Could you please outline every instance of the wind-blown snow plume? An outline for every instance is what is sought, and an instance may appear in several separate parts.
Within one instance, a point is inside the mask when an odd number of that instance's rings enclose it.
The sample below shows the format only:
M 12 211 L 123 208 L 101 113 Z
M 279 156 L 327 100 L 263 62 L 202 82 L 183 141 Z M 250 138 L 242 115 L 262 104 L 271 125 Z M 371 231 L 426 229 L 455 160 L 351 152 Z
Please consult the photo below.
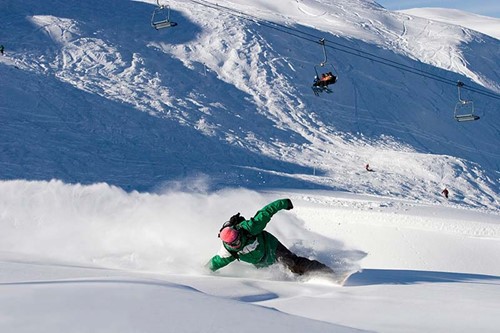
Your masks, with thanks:
M 275 198 L 246 190 L 225 190 L 213 193 L 170 191 L 159 194 L 140 193 L 136 192 L 127 193 L 120 189 L 102 183 L 89 186 L 63 184 L 59 181 L 41 182 L 10 181 L 0 182 L 1 194 L 0 200 L 1 222 L 0 250 L 21 254 L 35 258 L 90 266 L 170 273 L 206 273 L 203 268 L 209 258 L 218 251 L 220 244 L 217 233 L 221 225 L 237 210 L 249 218 L 259 209 Z M 280 213 L 268 227 L 289 246 L 295 247 L 302 255 L 309 255 L 310 249 L 301 244 L 305 238 L 316 238 L 314 246 L 318 252 L 313 257 L 319 256 L 332 266 L 337 259 L 332 248 L 342 249 L 342 244 L 333 245 L 330 238 L 314 235 L 303 229 L 303 222 L 292 216 Z M 344 265 L 350 265 L 349 258 L 344 258 Z

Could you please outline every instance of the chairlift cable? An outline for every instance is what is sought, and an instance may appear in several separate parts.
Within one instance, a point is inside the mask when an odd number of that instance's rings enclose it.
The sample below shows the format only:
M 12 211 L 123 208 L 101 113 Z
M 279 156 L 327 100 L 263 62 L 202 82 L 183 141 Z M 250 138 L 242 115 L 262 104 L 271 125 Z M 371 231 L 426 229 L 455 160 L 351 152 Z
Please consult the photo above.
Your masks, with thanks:
M 233 15 L 238 17 L 261 25 L 304 40 L 322 45 L 329 48 L 365 59 L 417 75 L 446 84 L 456 86 L 456 80 L 454 80 L 403 64 L 371 53 L 330 40 L 325 39 L 303 31 L 278 23 L 267 21 L 252 15 L 218 4 L 209 3 L 203 0 L 189 0 L 193 3 L 220 11 L 224 11 L 229 12 Z M 500 99 L 500 95 L 486 90 L 472 87 L 464 84 L 463 89 L 488 97 L 495 99 Z M 334 45 L 323 45 L 321 41 L 326 42 Z

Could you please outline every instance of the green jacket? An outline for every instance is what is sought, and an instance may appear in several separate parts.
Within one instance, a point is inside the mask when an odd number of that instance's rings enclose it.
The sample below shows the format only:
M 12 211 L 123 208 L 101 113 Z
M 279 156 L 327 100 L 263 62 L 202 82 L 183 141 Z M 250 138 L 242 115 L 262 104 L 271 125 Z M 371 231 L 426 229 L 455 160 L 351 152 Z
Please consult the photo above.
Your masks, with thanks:
M 218 253 L 209 260 L 208 266 L 213 272 L 227 265 L 237 259 L 250 263 L 258 267 L 266 267 L 276 262 L 276 249 L 279 242 L 276 237 L 264 230 L 274 214 L 283 209 L 289 209 L 290 199 L 279 199 L 267 205 L 258 211 L 252 219 L 241 221 L 238 227 L 241 233 L 241 244 L 239 248 L 233 249 L 223 242 L 222 246 Z M 242 232 L 241 229 L 246 230 Z

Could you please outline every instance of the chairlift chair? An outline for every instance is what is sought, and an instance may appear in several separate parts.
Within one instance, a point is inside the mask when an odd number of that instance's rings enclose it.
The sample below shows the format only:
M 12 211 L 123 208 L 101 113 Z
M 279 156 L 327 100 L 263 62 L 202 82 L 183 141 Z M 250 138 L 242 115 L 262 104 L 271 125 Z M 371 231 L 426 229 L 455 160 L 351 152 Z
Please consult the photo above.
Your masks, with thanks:
M 458 90 L 458 101 L 455 107 L 454 112 L 454 117 L 458 122 L 462 122 L 478 120 L 481 118 L 474 114 L 474 105 L 472 100 L 466 100 L 462 99 L 461 94 L 461 89 L 465 84 L 459 81 L 457 84 Z
M 337 80 L 337 76 L 333 74 L 333 72 L 329 70 L 326 72 L 320 69 L 325 65 L 321 64 L 319 65 L 315 65 L 314 70 L 315 68 L 315 76 L 312 88 L 313 91 L 318 97 L 320 92 L 332 93 L 333 91 L 328 87 L 330 84 L 334 84 Z M 320 77 L 320 72 L 322 73 Z
M 325 41 L 326 40 L 322 39 L 318 42 L 323 46 L 324 61 L 319 64 L 314 66 L 315 74 L 315 78 L 312 87 L 311 87 L 315 95 L 318 96 L 321 92 L 332 93 L 332 90 L 328 86 L 337 82 L 338 76 L 335 69 L 332 64 L 329 64 L 327 60 L 327 55 L 325 45 Z
M 154 10 L 152 15 L 151 22 L 152 27 L 153 27 L 157 30 L 176 26 L 177 24 L 176 22 L 170 21 L 170 8 L 168 5 L 166 6 L 160 4 L 158 0 L 157 1 L 158 7 Z

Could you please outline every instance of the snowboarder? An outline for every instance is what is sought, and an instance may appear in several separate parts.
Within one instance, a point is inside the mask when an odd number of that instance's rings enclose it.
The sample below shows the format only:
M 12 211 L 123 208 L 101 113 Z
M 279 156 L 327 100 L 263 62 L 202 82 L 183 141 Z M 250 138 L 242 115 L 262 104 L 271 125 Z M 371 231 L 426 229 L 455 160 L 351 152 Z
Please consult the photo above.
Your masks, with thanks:
M 298 256 L 285 247 L 277 238 L 270 233 L 264 230 L 274 214 L 283 209 L 288 210 L 293 209 L 293 205 L 290 199 L 281 199 L 270 203 L 258 211 L 255 216 L 247 220 L 238 213 L 222 226 L 218 237 L 222 240 L 222 246 L 220 251 L 214 256 L 210 260 L 207 265 L 211 271 L 215 271 L 229 264 L 235 260 L 240 260 L 252 264 L 258 268 L 269 266 L 277 262 L 284 264 L 292 272 L 299 275 L 309 273 L 334 274 L 333 270 L 327 266 L 317 261 Z
M 447 188 L 446 188 L 440 193 L 443 194 L 446 199 L 448 199 L 449 195 L 449 190 L 448 192 Z
M 370 165 L 368 164 L 367 163 L 365 167 L 366 171 L 373 172 L 374 170 L 370 168 Z

